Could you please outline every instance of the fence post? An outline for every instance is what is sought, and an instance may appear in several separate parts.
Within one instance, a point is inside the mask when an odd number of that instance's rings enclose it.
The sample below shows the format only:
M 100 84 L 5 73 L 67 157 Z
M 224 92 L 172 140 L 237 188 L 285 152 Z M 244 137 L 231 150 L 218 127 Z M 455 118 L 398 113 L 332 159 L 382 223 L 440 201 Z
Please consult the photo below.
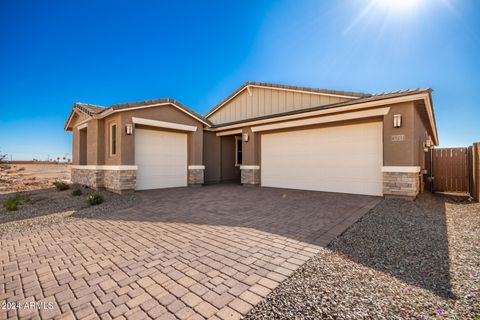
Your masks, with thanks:
M 476 200 L 475 197 L 475 185 L 474 172 L 475 174 L 474 159 L 475 155 L 474 150 L 475 145 L 473 144 L 468 148 L 469 152 L 469 159 L 468 157 L 469 165 L 469 190 L 470 196 Z
M 471 195 L 478 203 L 480 200 L 480 143 L 478 142 L 473 144 L 471 149 L 472 151 L 470 155 L 471 157 L 471 162 L 472 166 L 471 171 L 472 172 L 471 177 Z

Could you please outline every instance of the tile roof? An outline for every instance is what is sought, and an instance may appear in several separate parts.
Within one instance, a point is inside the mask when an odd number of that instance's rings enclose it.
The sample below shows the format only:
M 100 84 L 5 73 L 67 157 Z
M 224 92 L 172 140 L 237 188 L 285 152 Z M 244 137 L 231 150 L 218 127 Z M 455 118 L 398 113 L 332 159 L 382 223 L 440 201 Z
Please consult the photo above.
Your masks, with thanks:
M 200 119 L 206 123 L 210 124 L 212 123 L 201 115 L 176 100 L 171 98 L 162 98 L 158 99 L 148 100 L 143 101 L 123 103 L 119 104 L 115 104 L 107 107 L 103 107 L 98 105 L 89 104 L 77 102 L 73 105 L 86 113 L 91 116 L 95 114 L 99 114 L 105 111 L 109 110 L 113 110 L 113 111 L 126 109 L 145 106 L 153 105 L 157 104 L 168 103 L 174 104 L 186 112 L 191 114 Z
M 74 103 L 74 107 L 78 107 L 77 108 L 91 116 L 94 114 L 96 114 L 104 110 L 105 110 L 105 108 L 101 106 L 90 104 L 83 103 L 79 102 L 75 102 L 77 103 Z
M 201 115 L 181 103 L 177 100 L 170 98 L 159 98 L 161 99 L 145 100 L 146 101 L 132 102 L 112 105 L 104 110 L 110 109 L 114 110 L 118 110 L 131 108 L 145 106 L 165 103 L 169 103 L 173 104 L 177 106 L 188 113 L 189 113 L 200 119 L 206 123 L 210 124 L 212 123 Z
M 432 89 L 430 88 L 417 88 L 415 89 L 410 89 L 400 90 L 388 92 L 384 92 L 370 95 L 372 97 L 378 97 L 382 96 L 395 95 L 410 94 L 415 93 L 432 92 Z

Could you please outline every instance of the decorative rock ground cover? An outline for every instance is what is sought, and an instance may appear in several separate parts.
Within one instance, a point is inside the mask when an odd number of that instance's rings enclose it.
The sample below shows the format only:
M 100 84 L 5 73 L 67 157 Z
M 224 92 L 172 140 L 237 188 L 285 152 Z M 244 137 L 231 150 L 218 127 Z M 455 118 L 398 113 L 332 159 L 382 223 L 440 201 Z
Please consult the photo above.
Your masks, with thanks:
M 396 199 L 385 200 L 303 266 L 269 295 L 266 300 L 258 305 L 247 315 L 246 319 L 455 319 L 480 319 L 480 204 L 463 201 L 459 198 L 447 198 L 440 196 L 424 195 L 414 202 Z
M 81 188 L 82 194 L 78 196 L 72 196 L 72 189 L 61 191 L 52 188 L 5 194 L 0 194 L 0 205 L 9 197 L 17 196 L 21 198 L 28 196 L 30 200 L 27 204 L 22 201 L 17 211 L 8 211 L 2 206 L 0 206 L 0 236 L 11 232 L 32 230 L 54 224 L 67 222 L 71 216 L 79 218 L 96 215 L 103 213 L 130 207 L 134 205 L 135 201 L 138 197 L 134 194 L 119 195 L 111 192 L 103 191 L 98 192 L 105 198 L 105 202 L 97 206 L 90 206 L 86 201 L 86 197 L 95 191 L 88 188 Z

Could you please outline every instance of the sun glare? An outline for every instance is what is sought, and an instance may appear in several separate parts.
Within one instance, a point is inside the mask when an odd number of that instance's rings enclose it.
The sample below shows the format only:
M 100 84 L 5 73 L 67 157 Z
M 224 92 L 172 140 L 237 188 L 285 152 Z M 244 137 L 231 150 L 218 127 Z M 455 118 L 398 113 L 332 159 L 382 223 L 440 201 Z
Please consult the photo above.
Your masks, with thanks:
M 395 10 L 409 10 L 414 9 L 418 5 L 421 0 L 382 0 L 379 2 L 386 6 L 390 9 Z
M 410 20 L 413 12 L 414 13 L 418 12 L 425 3 L 426 0 L 368 0 L 366 5 L 357 15 L 344 31 L 343 33 L 346 34 L 364 20 L 367 20 L 373 16 L 377 16 L 379 15 L 385 17 L 384 25 L 386 25 L 389 20 L 396 17 L 403 20 L 408 17 Z M 450 0 L 442 0 L 446 2 Z

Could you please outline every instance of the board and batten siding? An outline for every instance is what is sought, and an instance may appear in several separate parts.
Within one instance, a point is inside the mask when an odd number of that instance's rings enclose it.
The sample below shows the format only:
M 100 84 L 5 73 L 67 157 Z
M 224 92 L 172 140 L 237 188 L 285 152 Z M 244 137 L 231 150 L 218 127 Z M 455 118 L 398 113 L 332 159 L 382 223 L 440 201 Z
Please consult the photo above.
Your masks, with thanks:
M 217 111 L 207 118 L 215 124 L 227 123 L 252 118 L 308 108 L 311 107 L 332 104 L 350 100 L 352 98 L 347 98 L 324 95 L 313 93 L 282 90 L 266 88 L 250 87 L 250 92 L 246 89 L 229 101 Z

